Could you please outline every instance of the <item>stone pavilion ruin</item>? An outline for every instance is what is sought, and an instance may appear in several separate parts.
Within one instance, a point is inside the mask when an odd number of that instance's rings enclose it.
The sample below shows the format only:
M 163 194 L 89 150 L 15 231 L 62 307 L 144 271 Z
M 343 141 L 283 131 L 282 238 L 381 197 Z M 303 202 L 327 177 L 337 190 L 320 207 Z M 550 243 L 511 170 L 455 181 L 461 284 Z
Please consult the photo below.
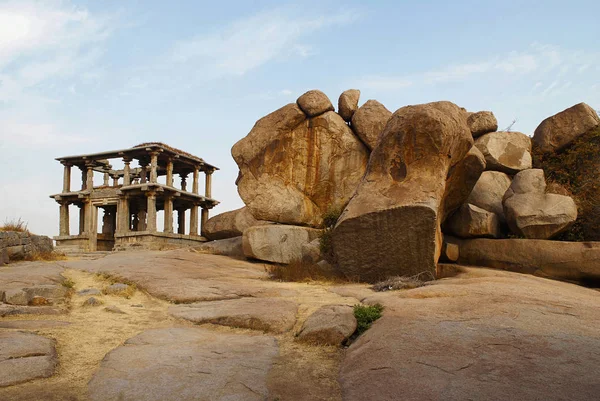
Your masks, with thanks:
M 203 159 L 161 143 L 154 142 L 141 144 L 132 148 L 84 155 L 61 157 L 56 159 L 64 165 L 63 188 L 61 193 L 49 196 L 60 204 L 60 227 L 59 236 L 55 237 L 57 249 L 67 252 L 86 252 L 120 250 L 130 248 L 159 249 L 169 246 L 190 246 L 206 241 L 201 232 L 209 216 L 209 210 L 220 203 L 211 197 L 212 173 L 219 168 L 206 163 Z M 75 235 L 70 232 L 70 204 L 79 208 L 79 230 Z M 72 166 L 81 170 L 81 188 L 76 190 L 71 189 Z M 122 159 L 124 168 L 116 170 L 110 163 L 110 159 Z M 204 195 L 199 194 L 199 178 L 201 171 L 205 176 Z M 159 211 L 165 212 L 162 227 L 158 227 L 157 216 Z M 102 185 L 94 185 L 94 174 L 102 174 Z M 177 211 L 176 230 L 173 215 Z M 191 190 L 188 189 L 188 178 L 191 178 Z M 201 225 L 197 224 L 199 208 Z M 175 174 L 180 181 L 176 187 Z M 139 166 L 131 166 L 135 160 Z M 99 222 L 101 209 L 103 213 Z

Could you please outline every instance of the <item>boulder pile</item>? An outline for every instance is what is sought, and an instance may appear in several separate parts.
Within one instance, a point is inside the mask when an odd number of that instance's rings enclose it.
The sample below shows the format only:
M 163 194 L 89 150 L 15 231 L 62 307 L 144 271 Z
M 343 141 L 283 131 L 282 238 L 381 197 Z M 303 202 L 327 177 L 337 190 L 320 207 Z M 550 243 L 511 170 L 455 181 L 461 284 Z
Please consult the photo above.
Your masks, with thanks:
M 233 146 L 232 155 L 240 170 L 236 185 L 246 207 L 212 217 L 204 227 L 203 234 L 214 242 L 210 249 L 219 249 L 219 240 L 227 250 L 235 240 L 246 257 L 277 263 L 316 263 L 324 258 L 346 277 L 372 282 L 396 275 L 408 276 L 428 272 L 435 275 L 437 262 L 447 245 L 443 237 L 459 237 L 458 241 L 477 238 L 505 239 L 512 237 L 545 240 L 554 238 L 569 228 L 577 220 L 578 208 L 574 200 L 566 194 L 549 193 L 543 168 L 533 168 L 532 139 L 521 132 L 499 131 L 495 115 L 489 111 L 472 112 L 446 101 L 402 107 L 393 113 L 376 100 L 369 100 L 359 107 L 360 90 L 351 89 L 340 94 L 337 113 L 332 103 L 322 91 L 311 90 L 289 104 L 258 120 L 248 135 Z M 575 138 L 599 126 L 598 116 L 586 104 L 580 104 L 544 121 L 536 131 L 533 142 L 546 151 L 561 151 Z

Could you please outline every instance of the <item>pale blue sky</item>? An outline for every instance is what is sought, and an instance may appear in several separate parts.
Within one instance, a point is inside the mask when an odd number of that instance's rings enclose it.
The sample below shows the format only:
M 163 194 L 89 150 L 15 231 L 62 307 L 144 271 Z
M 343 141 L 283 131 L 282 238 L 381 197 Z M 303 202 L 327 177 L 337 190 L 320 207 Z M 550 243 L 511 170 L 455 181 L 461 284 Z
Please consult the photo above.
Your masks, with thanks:
M 229 153 L 232 145 L 248 133 L 257 119 L 296 98 L 308 89 L 319 88 L 328 94 L 335 105 L 341 91 L 353 87 L 362 90 L 361 103 L 374 97 L 393 111 L 405 105 L 448 99 L 472 111 L 493 110 L 502 129 L 517 119 L 514 129 L 530 135 L 542 119 L 582 100 L 600 110 L 600 3 L 596 1 L 375 1 L 369 2 L 325 0 L 305 2 L 257 1 L 0 1 L 0 221 L 21 216 L 33 231 L 53 236 L 58 231 L 58 206 L 47 195 L 61 191 L 62 167 L 54 157 L 128 147 L 145 141 L 162 141 L 188 151 L 222 168 L 214 177 L 213 196 L 222 202 L 212 215 L 241 206 L 234 183 L 238 170 Z

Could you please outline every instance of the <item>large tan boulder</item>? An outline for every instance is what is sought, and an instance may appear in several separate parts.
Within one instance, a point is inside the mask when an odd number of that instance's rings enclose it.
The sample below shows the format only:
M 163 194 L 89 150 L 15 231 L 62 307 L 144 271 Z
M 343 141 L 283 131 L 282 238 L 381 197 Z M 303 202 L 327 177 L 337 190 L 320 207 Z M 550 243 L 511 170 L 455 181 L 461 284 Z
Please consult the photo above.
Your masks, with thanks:
M 507 174 L 495 171 L 484 171 L 481 175 L 467 200 L 467 202 L 486 210 L 497 214 L 503 221 L 503 210 L 502 199 L 511 184 L 511 179 Z
M 529 239 L 470 239 L 460 241 L 459 245 L 460 249 L 459 263 L 471 265 L 488 267 L 568 281 L 583 283 L 600 283 L 600 242 L 575 242 Z
M 563 111 L 545 119 L 536 129 L 533 137 L 533 141 L 542 152 L 560 151 L 573 141 L 590 130 L 600 126 L 600 118 L 594 109 L 585 103 L 579 103 Z
M 269 224 L 269 222 L 256 220 L 247 208 L 243 206 L 243 208 L 225 212 L 208 219 L 202 231 L 203 236 L 211 240 L 216 240 L 236 237 L 241 236 L 246 229 L 254 225 Z
M 321 236 L 323 231 L 306 227 L 284 225 L 268 225 L 264 226 L 255 226 L 248 229 L 244 232 L 243 239 L 243 249 L 246 257 L 277 263 L 288 263 L 302 260 L 303 254 L 303 246 L 307 245 L 314 240 Z
M 297 336 L 297 340 L 317 345 L 339 345 L 353 334 L 357 327 L 357 322 L 352 307 L 343 305 L 327 305 L 320 308 L 307 318 Z
M 282 333 L 291 329 L 294 325 L 298 307 L 296 303 L 290 300 L 278 298 L 255 298 L 245 297 L 237 299 L 213 301 L 171 306 L 168 311 L 173 316 L 191 321 L 198 324 L 208 323 L 239 328 L 244 328 L 268 332 Z
M 474 146 L 469 151 L 466 156 L 451 169 L 446 184 L 447 188 L 444 201 L 443 214 L 443 221 L 458 209 L 464 203 L 471 193 L 474 187 L 478 181 L 486 166 L 485 158 L 478 148 Z
M 90 401 L 109 401 L 132 400 L 157 401 L 228 400 L 262 401 L 269 398 L 268 375 L 277 361 L 279 349 L 275 337 L 260 335 L 242 335 L 229 332 L 219 332 L 203 328 L 189 327 L 171 327 L 147 330 L 129 339 L 106 355 L 95 372 L 88 384 L 88 396 Z
M 354 131 L 367 146 L 371 150 L 376 146 L 379 136 L 383 130 L 392 113 L 382 104 L 375 100 L 369 100 L 359 108 L 354 114 L 351 121 L 353 131 Z
M 496 119 L 494 115 L 491 111 L 482 111 L 470 114 L 467 121 L 468 126 L 472 133 L 473 137 L 478 137 L 485 134 L 496 131 L 498 128 L 498 124 Z
M 356 89 L 350 89 L 343 92 L 340 96 L 338 102 L 338 112 L 341 117 L 347 122 L 351 121 L 352 117 L 358 108 L 358 104 L 360 96 L 360 90 Z
M 233 146 L 232 154 L 241 171 L 237 181 L 238 191 L 251 214 L 257 219 L 289 224 L 319 226 L 322 222 L 322 216 L 329 211 L 342 209 L 351 197 L 364 174 L 369 151 L 336 112 L 327 112 L 315 118 L 308 119 L 296 104 L 289 104 L 259 120 L 249 134 Z
M 314 117 L 324 113 L 328 111 L 334 111 L 334 107 L 329 99 L 322 91 L 318 90 L 310 90 L 302 95 L 297 99 L 297 103 L 300 109 L 309 117 Z
M 575 203 L 571 197 L 557 194 L 531 193 L 516 194 L 506 199 L 504 203 L 504 212 L 508 225 L 512 232 L 530 239 L 549 239 L 567 229 L 577 219 L 577 208 Z
M 531 139 L 527 136 L 519 132 L 494 132 L 483 135 L 475 141 L 475 145 L 483 154 L 486 160 L 488 170 L 492 170 L 501 171 L 509 174 L 513 174 L 525 169 L 529 169 L 532 167 L 531 146 Z
M 396 275 L 413 275 L 426 271 L 434 273 L 441 246 L 441 224 L 443 202 L 447 188 L 446 181 L 450 168 L 462 160 L 472 146 L 473 140 L 466 123 L 466 112 L 450 102 L 436 102 L 422 105 L 404 107 L 396 111 L 388 122 L 370 158 L 367 173 L 339 219 L 332 233 L 333 249 L 340 269 L 346 276 L 369 281 L 374 281 Z
M 0 331 L 0 388 L 10 386 L 40 378 L 44 378 L 52 376 L 58 363 L 54 340 L 31 333 L 15 331 Z
M 516 194 L 522 194 L 531 193 L 544 194 L 546 191 L 546 184 L 544 171 L 541 169 L 530 169 L 528 170 L 524 170 L 515 175 L 509 188 L 503 197 L 503 202 L 507 199 Z
M 459 237 L 463 238 L 486 237 L 497 238 L 501 236 L 500 218 L 494 213 L 467 203 L 461 206 L 446 222 L 446 231 Z

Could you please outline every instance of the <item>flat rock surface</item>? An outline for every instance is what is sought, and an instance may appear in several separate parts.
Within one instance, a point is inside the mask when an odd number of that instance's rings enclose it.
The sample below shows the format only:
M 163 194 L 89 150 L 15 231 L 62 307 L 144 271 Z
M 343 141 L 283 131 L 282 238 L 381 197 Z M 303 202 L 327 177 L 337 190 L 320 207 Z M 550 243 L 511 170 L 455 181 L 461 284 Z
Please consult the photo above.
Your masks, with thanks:
M 95 273 L 103 272 L 135 283 L 138 288 L 148 291 L 151 295 L 174 302 L 183 303 L 212 300 L 232 299 L 248 296 L 267 296 L 278 292 L 278 283 L 265 280 L 267 275 L 262 264 L 233 259 L 224 256 L 205 254 L 180 249 L 169 251 L 124 252 L 112 254 L 94 261 L 76 261 L 62 262 L 65 266 Z
M 41 320 L 16 320 L 14 321 L 10 321 L 0 322 L 0 328 L 20 329 L 31 330 L 43 329 L 48 328 L 61 327 L 66 326 L 71 323 L 63 321 Z
M 126 341 L 124 345 L 110 352 L 104 359 L 89 385 L 89 396 L 91 400 L 106 401 L 114 400 L 125 401 L 129 400 L 160 401 L 176 400 L 180 401 L 191 400 L 266 400 L 268 396 L 266 381 L 267 375 L 278 352 L 277 342 L 273 337 L 224 334 L 198 328 L 169 328 L 148 330 Z
M 295 302 L 288 300 L 273 298 L 244 298 L 240 299 L 208 302 L 174 306 L 168 309 L 173 316 L 186 319 L 198 323 L 211 323 L 220 325 L 279 333 L 290 330 L 294 325 L 298 308 Z
M 0 331 L 0 387 L 5 387 L 29 381 L 38 378 L 48 377 L 52 375 L 57 363 L 55 345 L 53 340 L 34 334 L 15 331 Z
M 349 348 L 340 370 L 340 380 L 344 400 L 504 400 L 591 400 L 597 398 L 600 388 L 597 374 L 600 361 L 600 299 L 598 291 L 530 276 L 484 269 L 464 269 L 465 273 L 453 278 L 440 280 L 435 284 L 411 290 L 381 293 L 366 299 L 366 303 L 379 302 L 385 306 L 383 316 Z

